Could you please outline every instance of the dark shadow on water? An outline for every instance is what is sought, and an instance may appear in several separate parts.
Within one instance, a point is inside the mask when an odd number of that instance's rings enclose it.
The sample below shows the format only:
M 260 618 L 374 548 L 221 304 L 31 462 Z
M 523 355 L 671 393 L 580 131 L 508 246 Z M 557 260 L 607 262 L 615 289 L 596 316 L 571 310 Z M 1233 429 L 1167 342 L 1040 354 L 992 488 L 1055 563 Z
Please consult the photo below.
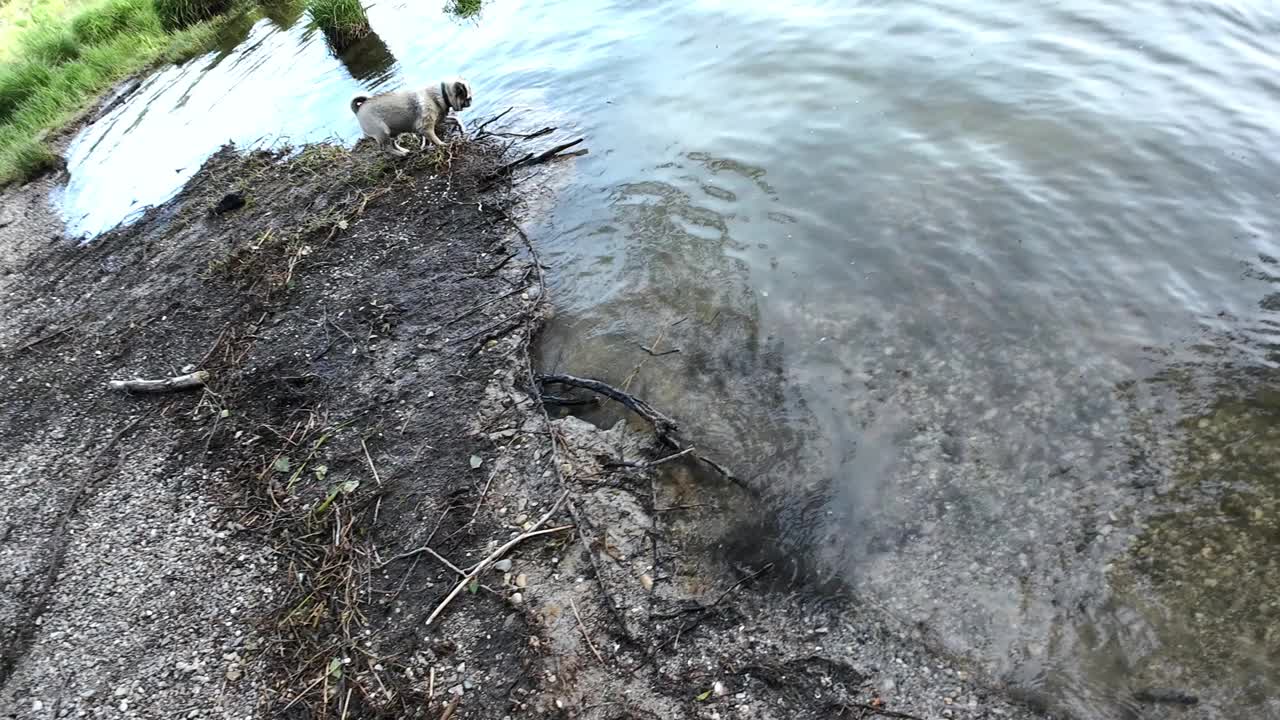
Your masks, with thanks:
M 269 0 L 259 3 L 260 13 L 279 29 L 286 30 L 293 27 L 301 18 L 305 11 L 305 0 Z
M 389 48 L 376 33 L 372 31 L 343 52 L 336 52 L 330 44 L 331 51 L 342 63 L 352 77 L 368 87 L 377 87 L 383 85 L 397 75 L 399 64 Z
M 231 18 L 221 27 L 214 40 L 212 50 L 216 50 L 216 55 L 206 67 L 206 71 L 214 68 L 234 52 L 246 50 L 241 45 L 250 35 L 254 26 L 260 19 L 258 12 L 253 10 L 241 12 Z

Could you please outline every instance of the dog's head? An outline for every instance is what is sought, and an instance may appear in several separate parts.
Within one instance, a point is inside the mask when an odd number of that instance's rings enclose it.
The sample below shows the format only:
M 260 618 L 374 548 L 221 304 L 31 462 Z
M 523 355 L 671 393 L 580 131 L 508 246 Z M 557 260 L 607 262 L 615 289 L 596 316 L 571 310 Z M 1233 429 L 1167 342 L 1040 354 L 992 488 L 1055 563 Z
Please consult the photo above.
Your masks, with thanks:
M 443 86 L 449 106 L 455 110 L 460 111 L 469 107 L 472 103 L 473 96 L 470 84 L 465 79 L 458 77 L 444 81 Z

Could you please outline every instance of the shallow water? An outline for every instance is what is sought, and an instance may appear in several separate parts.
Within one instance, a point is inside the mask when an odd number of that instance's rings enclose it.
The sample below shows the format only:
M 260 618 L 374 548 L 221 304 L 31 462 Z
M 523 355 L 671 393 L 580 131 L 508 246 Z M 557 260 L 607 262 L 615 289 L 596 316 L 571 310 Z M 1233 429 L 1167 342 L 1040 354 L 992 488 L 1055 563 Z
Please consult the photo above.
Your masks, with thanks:
M 655 3 L 497 0 L 472 21 L 452 18 L 430 3 L 376 3 L 369 12 L 377 37 L 341 60 L 287 8 L 233 30 L 220 51 L 152 77 L 125 105 L 81 134 L 70 150 L 71 182 L 61 195 L 71 228 L 91 234 L 171 195 L 223 141 L 265 144 L 359 137 L 345 102 L 355 90 L 423 83 L 460 71 L 476 86 L 475 119 L 517 105 L 527 127 L 553 124 L 590 145 L 549 216 L 531 228 L 553 272 L 558 317 L 544 340 L 542 365 L 619 381 L 644 362 L 631 389 L 686 421 L 701 443 L 767 491 L 770 521 L 743 525 L 768 539 L 757 547 L 852 588 L 1029 695 L 1081 718 L 1167 717 L 1181 710 L 1137 703 L 1138 691 L 1170 687 L 1202 698 L 1194 717 L 1280 717 L 1280 463 L 1276 361 L 1280 267 L 1280 58 L 1272 51 L 1280 20 L 1270 2 L 935 2 Z M 637 348 L 658 338 L 682 352 L 652 359 Z

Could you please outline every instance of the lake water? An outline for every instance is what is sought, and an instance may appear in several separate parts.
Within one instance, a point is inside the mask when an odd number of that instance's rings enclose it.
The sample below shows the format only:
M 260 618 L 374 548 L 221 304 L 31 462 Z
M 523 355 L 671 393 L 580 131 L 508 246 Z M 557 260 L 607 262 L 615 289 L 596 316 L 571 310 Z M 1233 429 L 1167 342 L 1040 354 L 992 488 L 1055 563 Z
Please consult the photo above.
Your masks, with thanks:
M 1280 264 L 1280 12 L 1270 0 L 1000 3 L 983 1 L 750 3 L 707 0 L 660 3 L 495 0 L 473 19 L 453 18 L 434 3 L 378 2 L 368 9 L 376 37 L 339 59 L 289 2 L 232 28 L 222 50 L 154 76 L 120 109 L 84 131 L 69 150 L 70 183 L 58 196 L 73 232 L 94 233 L 170 196 L 223 141 L 262 145 L 359 138 L 346 101 L 355 90 L 422 84 L 460 72 L 476 87 L 475 119 L 515 105 L 526 128 L 552 124 L 589 145 L 547 215 L 529 225 L 552 271 L 557 318 L 544 336 L 542 366 L 620 382 L 643 362 L 631 389 L 685 421 L 700 443 L 765 491 L 766 512 L 741 521 L 759 551 L 790 559 L 811 578 L 835 580 L 1021 691 L 1077 718 L 1280 718 Z M 1188 712 L 1135 699 L 1148 689 L 1176 689 L 1202 700 Z M 639 347 L 659 339 L 678 353 L 649 358 Z

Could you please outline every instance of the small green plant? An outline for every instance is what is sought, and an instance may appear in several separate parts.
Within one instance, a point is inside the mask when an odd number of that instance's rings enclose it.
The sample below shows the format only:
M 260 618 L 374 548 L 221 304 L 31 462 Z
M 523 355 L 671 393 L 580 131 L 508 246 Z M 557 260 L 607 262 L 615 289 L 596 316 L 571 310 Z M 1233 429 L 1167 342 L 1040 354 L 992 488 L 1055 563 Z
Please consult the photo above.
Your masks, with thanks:
M 339 52 L 346 49 L 370 33 L 371 29 L 367 15 L 359 0 L 308 0 L 307 8 L 313 22 L 324 34 L 335 50 Z
M 154 0 L 155 11 L 159 18 L 163 28 L 171 31 L 186 28 L 201 22 L 209 20 L 224 13 L 231 8 L 234 0 Z
M 446 12 L 461 18 L 471 18 L 479 14 L 483 5 L 483 0 L 448 0 L 446 7 Z

